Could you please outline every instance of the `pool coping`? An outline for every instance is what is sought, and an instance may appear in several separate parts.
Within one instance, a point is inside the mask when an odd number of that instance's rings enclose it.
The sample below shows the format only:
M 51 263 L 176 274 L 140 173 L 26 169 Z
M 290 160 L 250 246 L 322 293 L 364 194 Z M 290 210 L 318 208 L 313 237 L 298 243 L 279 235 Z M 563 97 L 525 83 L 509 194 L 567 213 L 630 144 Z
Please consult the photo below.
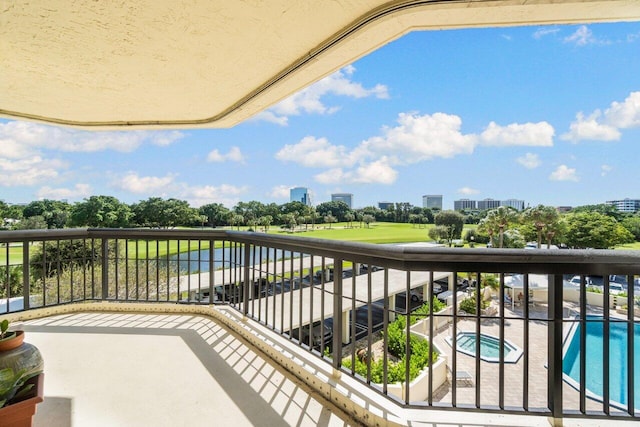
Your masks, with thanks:
M 518 346 L 506 339 L 504 341 L 505 348 L 509 347 L 511 350 L 503 359 L 504 363 L 514 364 L 519 361 L 523 354 L 523 350 Z M 500 358 L 488 357 L 481 354 L 480 359 L 489 363 L 500 363 Z M 468 351 L 456 345 L 456 350 L 462 353 L 475 358 L 476 356 L 475 352 Z M 477 336 L 476 332 L 461 331 L 456 334 L 456 340 L 460 339 L 462 336 L 469 335 Z M 486 337 L 499 342 L 499 338 L 492 335 L 481 333 L 479 337 Z M 453 348 L 452 339 L 451 335 L 444 338 L 444 340 Z

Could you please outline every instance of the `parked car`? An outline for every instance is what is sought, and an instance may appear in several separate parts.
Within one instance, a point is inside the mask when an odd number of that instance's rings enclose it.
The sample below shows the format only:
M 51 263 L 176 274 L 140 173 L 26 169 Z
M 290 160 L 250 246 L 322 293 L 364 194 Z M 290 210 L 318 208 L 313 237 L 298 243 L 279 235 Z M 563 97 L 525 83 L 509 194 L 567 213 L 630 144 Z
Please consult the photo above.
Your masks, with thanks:
M 300 328 L 295 328 L 292 330 L 291 337 L 298 340 L 302 343 L 319 350 L 321 346 L 330 347 L 332 343 L 333 333 L 332 326 L 333 322 L 332 319 L 325 319 L 323 323 L 321 321 L 317 321 L 313 323 L 312 329 L 309 324 L 304 325 Z M 323 324 L 324 327 L 320 326 Z

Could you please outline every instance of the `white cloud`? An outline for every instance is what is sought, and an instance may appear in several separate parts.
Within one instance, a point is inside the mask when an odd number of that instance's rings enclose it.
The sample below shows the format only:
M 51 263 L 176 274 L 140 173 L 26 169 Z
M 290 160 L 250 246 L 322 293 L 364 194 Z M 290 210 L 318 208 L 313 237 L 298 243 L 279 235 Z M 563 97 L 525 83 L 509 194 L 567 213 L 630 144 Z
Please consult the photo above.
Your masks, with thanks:
M 411 113 L 400 113 L 397 120 L 399 126 L 393 127 L 384 127 L 382 131 L 383 135 L 370 138 L 362 143 L 355 151 L 356 157 L 380 155 L 389 155 L 390 163 L 395 164 L 408 164 L 436 158 L 450 158 L 460 154 L 472 154 L 478 138 L 471 134 L 466 135 L 460 132 L 462 121 L 459 116 L 442 113 L 420 115 Z
M 129 172 L 121 178 L 113 182 L 112 185 L 123 190 L 136 194 L 157 194 L 164 195 L 169 188 L 170 185 L 174 183 L 175 175 L 168 174 L 164 177 L 146 176 L 140 176 L 135 172 Z
M 307 136 L 295 144 L 291 145 L 287 144 L 280 150 L 276 153 L 275 158 L 282 161 L 298 163 L 306 167 L 334 167 L 342 165 L 349 165 L 354 163 L 348 157 L 347 148 L 343 146 L 332 145 L 326 138 L 316 138 L 312 136 Z
M 276 199 L 288 199 L 290 196 L 290 190 L 293 186 L 282 185 L 278 185 L 280 186 L 273 187 L 269 193 L 267 195 L 268 197 Z
M 485 129 L 480 136 L 483 145 L 494 146 L 553 146 L 553 137 L 555 133 L 554 129 L 548 122 L 530 123 L 521 124 L 515 123 L 505 126 L 501 126 L 492 121 Z
M 578 46 L 584 46 L 591 43 L 595 43 L 596 41 L 590 29 L 584 25 L 582 25 L 572 34 L 564 38 L 564 43 L 572 43 Z
M 570 168 L 565 165 L 560 165 L 555 171 L 550 174 L 549 179 L 553 181 L 578 181 L 578 179 L 575 168 Z
M 72 188 L 54 188 L 47 186 L 42 187 L 37 191 L 36 195 L 38 199 L 50 199 L 54 200 L 71 199 L 79 199 L 91 196 L 92 192 L 91 186 L 87 184 L 77 184 Z
M 163 177 L 147 176 L 140 176 L 135 172 L 130 172 L 120 179 L 113 181 L 111 186 L 136 194 L 141 194 L 151 196 L 172 197 L 187 201 L 192 207 L 198 207 L 210 203 L 221 203 L 227 206 L 233 206 L 240 200 L 238 196 L 247 191 L 247 187 L 241 187 L 225 184 L 218 186 L 193 186 L 183 182 L 176 181 L 177 175 L 169 174 Z
M 59 171 L 68 167 L 67 163 L 54 159 L 45 159 L 40 156 L 34 156 L 26 159 L 10 159 L 0 158 L 0 185 L 7 187 L 37 185 L 42 183 L 49 182 L 59 177 Z
M 613 170 L 613 167 L 609 165 L 605 164 L 604 163 L 601 167 L 601 176 L 606 176 L 609 172 Z
M 313 176 L 316 181 L 323 184 L 349 184 L 353 183 L 362 184 L 391 184 L 396 181 L 398 172 L 390 166 L 386 157 L 383 157 L 382 159 L 368 163 L 364 162 L 351 171 L 345 171 L 340 168 L 331 169 Z
M 541 162 L 538 155 L 536 154 L 530 153 L 526 153 L 525 155 L 517 158 L 516 161 L 523 166 L 528 169 L 534 169 L 540 166 Z
M 562 139 L 577 142 L 581 140 L 593 140 L 610 141 L 619 140 L 621 136 L 621 129 L 640 127 L 640 91 L 630 93 L 628 97 L 622 102 L 614 101 L 603 113 L 598 109 L 586 117 L 582 112 L 576 113 L 576 120 L 570 124 L 570 130 L 561 136 Z
M 228 207 L 236 205 L 240 200 L 240 196 L 247 191 L 247 187 L 241 187 L 225 184 L 218 186 L 192 186 L 182 183 L 179 186 L 179 190 L 175 192 L 174 196 L 185 200 L 193 207 L 199 207 L 206 204 L 213 203 L 220 203 Z
M 264 121 L 276 124 L 282 126 L 288 126 L 288 116 L 277 116 L 274 112 L 267 110 L 268 111 L 263 111 L 253 116 L 251 120 L 256 121 Z
M 457 193 L 465 195 L 471 195 L 478 194 L 480 191 L 476 189 L 468 187 L 463 187 L 459 189 L 458 188 Z
M 245 164 L 245 159 L 239 147 L 233 145 L 227 154 L 222 154 L 216 149 L 213 150 L 208 154 L 207 159 L 208 162 L 220 162 L 231 161 Z
M 536 30 L 533 34 L 533 38 L 536 39 L 540 39 L 545 36 L 550 35 L 552 35 L 557 33 L 561 30 L 558 28 L 548 27 L 544 27 Z
M 416 113 L 399 113 L 397 120 L 397 125 L 393 127 L 386 126 L 382 128 L 380 134 L 363 141 L 353 148 L 331 144 L 326 138 L 306 137 L 295 144 L 287 144 L 275 154 L 276 159 L 286 162 L 292 162 L 308 167 L 328 169 L 315 175 L 316 181 L 327 184 L 346 183 L 393 183 L 397 178 L 398 172 L 394 167 L 400 165 L 407 165 L 436 158 L 450 158 L 463 154 L 472 154 L 477 144 L 495 146 L 548 146 L 553 145 L 554 128 L 546 122 L 521 124 L 515 123 L 502 127 L 492 121 L 481 135 L 461 133 L 462 120 L 459 116 L 442 113 L 420 115 Z
M 183 134 L 176 131 L 115 131 L 105 132 L 95 131 L 89 132 L 44 125 L 29 122 L 15 121 L 10 121 L 4 124 L 0 123 L 0 142 L 12 141 L 17 144 L 36 150 L 51 150 L 67 152 L 94 152 L 108 150 L 123 152 L 132 152 L 145 142 L 160 146 L 166 146 L 182 138 Z
M 380 99 L 385 99 L 389 97 L 386 85 L 378 84 L 371 88 L 366 88 L 361 84 L 350 79 L 356 70 L 353 66 L 348 66 L 324 78 L 310 86 L 283 100 L 265 112 L 256 115 L 253 120 L 262 120 L 285 126 L 288 122 L 288 116 L 306 114 L 332 114 L 339 110 L 340 106 L 329 106 L 324 103 L 322 98 L 327 95 L 345 96 L 358 99 L 373 96 Z
M 640 127 L 640 91 L 635 92 L 631 92 L 627 98 L 622 102 L 612 102 L 610 108 L 606 110 L 604 114 L 606 122 L 612 126 L 623 129 L 638 127 Z
M 576 113 L 576 120 L 570 124 L 569 132 L 561 135 L 561 139 L 570 141 L 575 143 L 581 140 L 589 140 L 612 141 L 619 140 L 621 136 L 620 131 L 616 128 L 607 124 L 600 123 L 598 120 L 601 115 L 601 111 L 597 110 L 586 118 L 582 112 Z

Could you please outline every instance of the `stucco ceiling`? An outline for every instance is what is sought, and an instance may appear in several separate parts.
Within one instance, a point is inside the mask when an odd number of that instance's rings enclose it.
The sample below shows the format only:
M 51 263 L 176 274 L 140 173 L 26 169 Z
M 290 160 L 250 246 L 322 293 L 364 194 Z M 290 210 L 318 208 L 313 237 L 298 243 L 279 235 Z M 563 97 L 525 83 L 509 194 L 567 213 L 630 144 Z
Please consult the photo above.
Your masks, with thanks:
M 41 121 L 88 128 L 230 127 L 261 111 L 300 89 L 410 31 L 481 26 L 502 26 L 640 20 L 640 0 L 412 0 L 396 1 L 374 0 L 250 0 L 171 0 L 132 0 L 110 1 L 80 0 L 6 1 L 0 4 L 0 116 Z

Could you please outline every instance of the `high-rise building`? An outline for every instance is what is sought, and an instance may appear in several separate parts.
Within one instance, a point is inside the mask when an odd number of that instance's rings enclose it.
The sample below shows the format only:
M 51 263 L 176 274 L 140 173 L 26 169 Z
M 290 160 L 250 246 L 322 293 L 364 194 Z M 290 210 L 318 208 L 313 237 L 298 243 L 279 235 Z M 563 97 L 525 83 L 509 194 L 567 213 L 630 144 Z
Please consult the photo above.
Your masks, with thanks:
M 481 210 L 494 209 L 499 207 L 501 202 L 499 200 L 489 199 L 483 199 L 485 200 L 478 201 L 477 204 L 478 209 Z
M 335 193 L 331 195 L 331 201 L 341 201 L 347 204 L 350 209 L 352 208 L 353 200 L 353 194 L 351 193 Z
M 477 205 L 475 200 L 463 199 L 459 199 L 461 200 L 455 200 L 454 203 L 454 210 L 459 211 L 466 209 L 476 209 Z
M 512 207 L 513 208 L 519 211 L 520 211 L 524 210 L 525 206 L 525 204 L 524 200 L 510 199 L 506 199 L 508 200 L 504 200 L 500 201 L 500 206 Z
M 607 201 L 606 204 L 615 206 L 617 210 L 621 212 L 634 213 L 640 210 L 640 199 L 632 199 L 626 198 L 622 200 L 617 200 Z
M 293 202 L 295 201 L 303 203 L 305 205 L 310 206 L 311 202 L 307 187 L 295 187 L 290 189 L 290 201 Z
M 378 202 L 378 208 L 382 210 L 386 210 L 390 207 L 396 206 L 394 202 Z
M 443 196 L 441 195 L 423 195 L 422 200 L 423 198 L 423 208 L 431 208 L 431 209 L 435 208 L 441 210 L 442 210 L 443 200 Z

